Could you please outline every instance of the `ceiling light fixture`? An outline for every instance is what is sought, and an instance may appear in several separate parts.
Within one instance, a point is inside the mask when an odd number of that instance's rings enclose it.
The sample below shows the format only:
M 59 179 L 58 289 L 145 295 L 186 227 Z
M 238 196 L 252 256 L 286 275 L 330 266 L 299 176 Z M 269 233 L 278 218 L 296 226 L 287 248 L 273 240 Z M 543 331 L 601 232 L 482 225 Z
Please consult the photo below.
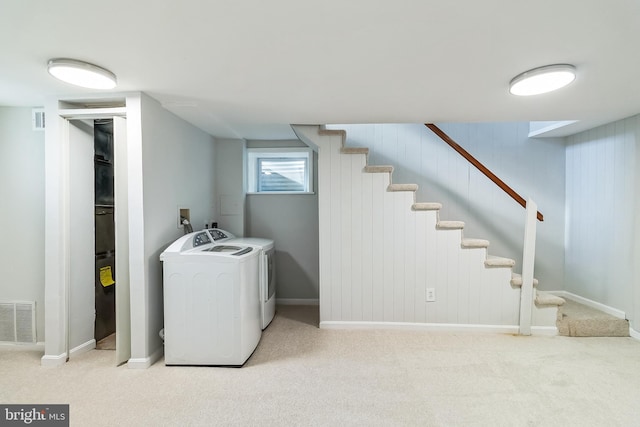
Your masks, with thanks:
M 556 64 L 536 68 L 522 73 L 510 81 L 510 93 L 519 96 L 527 96 L 541 94 L 553 91 L 561 88 L 569 84 L 575 80 L 576 76 L 576 70 L 574 66 L 569 64 Z
M 117 82 L 115 74 L 101 67 L 82 61 L 66 58 L 56 58 L 48 61 L 48 72 L 53 76 L 65 82 L 78 86 L 95 89 L 112 89 L 116 87 Z

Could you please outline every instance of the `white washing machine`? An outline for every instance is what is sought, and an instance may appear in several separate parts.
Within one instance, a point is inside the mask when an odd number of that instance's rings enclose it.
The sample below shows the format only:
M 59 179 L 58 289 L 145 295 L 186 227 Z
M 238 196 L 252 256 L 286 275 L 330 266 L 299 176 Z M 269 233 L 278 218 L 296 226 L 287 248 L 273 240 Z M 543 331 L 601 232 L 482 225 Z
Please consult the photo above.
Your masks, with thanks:
M 227 231 L 215 228 L 207 230 L 212 238 L 216 243 L 220 243 L 254 247 L 260 251 L 259 284 L 261 301 L 260 305 L 261 309 L 262 330 L 266 328 L 274 318 L 276 306 L 276 283 L 275 244 L 273 240 L 269 239 L 249 237 L 239 238 Z
M 167 248 L 159 257 L 163 263 L 164 285 L 164 333 L 166 365 L 221 365 L 242 366 L 256 348 L 261 336 L 260 295 L 257 280 L 259 267 L 260 251 L 252 246 L 226 243 L 217 245 L 206 231 L 198 231 L 183 236 Z

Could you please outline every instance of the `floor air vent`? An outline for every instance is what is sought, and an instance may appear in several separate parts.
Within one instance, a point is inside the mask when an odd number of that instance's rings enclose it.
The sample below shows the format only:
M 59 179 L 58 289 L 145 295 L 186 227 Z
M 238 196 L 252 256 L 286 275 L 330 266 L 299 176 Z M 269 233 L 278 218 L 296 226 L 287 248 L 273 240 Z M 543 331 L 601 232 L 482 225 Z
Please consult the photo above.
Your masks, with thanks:
M 25 343 L 36 343 L 35 324 L 35 302 L 0 302 L 0 342 Z

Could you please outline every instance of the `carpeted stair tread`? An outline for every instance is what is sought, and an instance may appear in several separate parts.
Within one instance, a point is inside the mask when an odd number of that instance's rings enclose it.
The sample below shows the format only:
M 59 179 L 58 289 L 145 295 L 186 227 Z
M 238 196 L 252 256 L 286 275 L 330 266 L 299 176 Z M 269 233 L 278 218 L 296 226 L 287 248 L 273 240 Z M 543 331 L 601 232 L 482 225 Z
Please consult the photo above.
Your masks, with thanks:
M 437 224 L 437 228 L 441 230 L 454 230 L 463 229 L 465 224 L 463 221 L 439 221 Z
M 339 135 L 343 137 L 344 139 L 346 136 L 346 131 L 342 129 L 330 129 L 322 128 L 318 131 L 319 135 Z
M 516 273 L 512 273 L 511 284 L 513 286 L 522 286 L 522 277 L 520 274 Z M 538 279 L 534 278 L 533 279 L 533 285 L 534 287 L 538 285 Z
M 370 166 L 365 166 L 364 171 L 364 172 L 369 173 L 392 173 L 393 171 L 393 166 L 387 165 L 372 165 Z
M 515 260 L 507 258 L 500 257 L 494 256 L 489 256 L 485 261 L 485 265 L 486 267 L 509 268 L 515 266 Z
M 387 191 L 393 192 L 408 191 L 412 191 L 414 192 L 418 190 L 418 185 L 416 184 L 391 184 L 387 187 Z
M 464 248 L 486 248 L 488 247 L 490 243 L 489 241 L 484 239 L 468 238 L 464 238 L 463 240 L 462 238 L 461 246 Z
M 561 311 L 557 325 L 559 335 L 575 337 L 625 337 L 629 336 L 629 325 L 627 319 L 620 319 L 616 317 L 569 299 L 567 299 Z
M 535 305 L 540 307 L 563 306 L 566 302 L 566 300 L 562 298 L 546 292 L 536 291 Z
M 443 207 L 441 203 L 433 202 L 420 202 L 418 203 L 414 203 L 412 206 L 412 210 L 417 211 L 426 211 L 439 210 Z
M 341 153 L 344 154 L 367 154 L 369 153 L 369 149 L 365 147 L 345 147 L 341 148 Z

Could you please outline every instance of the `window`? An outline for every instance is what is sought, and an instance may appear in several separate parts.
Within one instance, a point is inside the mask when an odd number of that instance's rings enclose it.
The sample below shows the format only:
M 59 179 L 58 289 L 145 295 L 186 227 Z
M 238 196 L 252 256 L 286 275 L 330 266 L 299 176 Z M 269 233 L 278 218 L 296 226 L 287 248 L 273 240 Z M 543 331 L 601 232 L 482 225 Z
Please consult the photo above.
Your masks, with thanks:
M 313 193 L 313 152 L 307 148 L 272 148 L 268 149 L 250 148 L 247 152 L 248 192 L 253 193 Z

